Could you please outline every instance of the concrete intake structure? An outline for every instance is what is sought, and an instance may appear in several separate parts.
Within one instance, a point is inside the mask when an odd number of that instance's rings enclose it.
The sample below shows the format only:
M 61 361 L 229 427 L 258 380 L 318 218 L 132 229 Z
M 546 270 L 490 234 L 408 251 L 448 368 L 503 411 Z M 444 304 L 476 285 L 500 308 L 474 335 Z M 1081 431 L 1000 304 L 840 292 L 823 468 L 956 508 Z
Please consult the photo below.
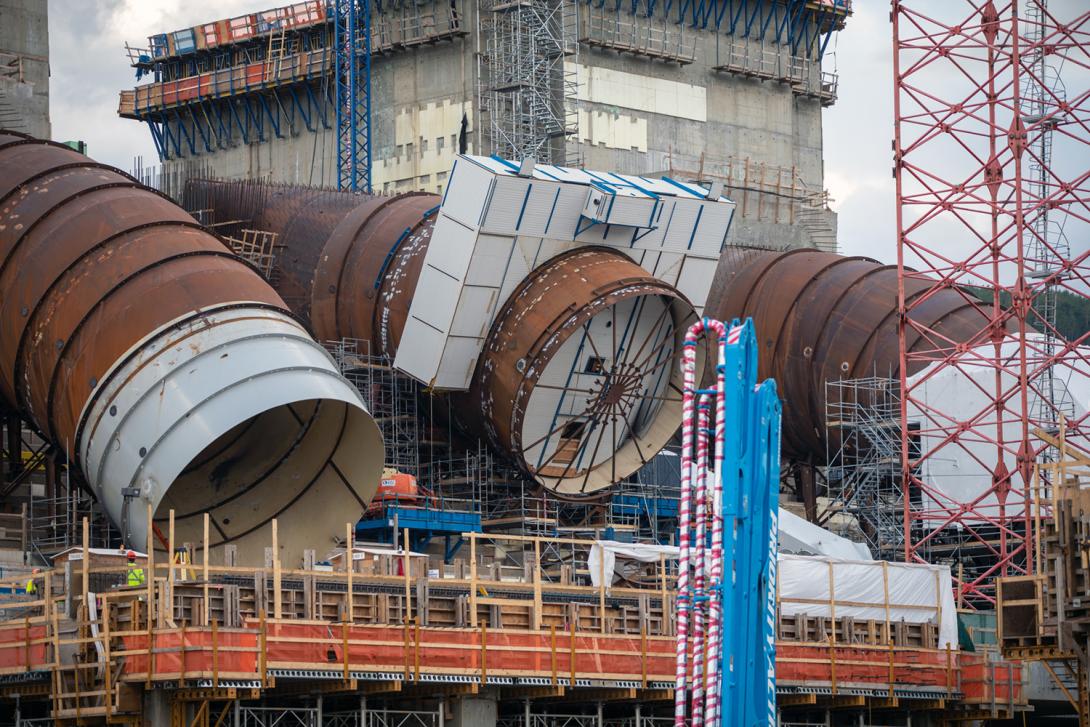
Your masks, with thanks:
M 340 376 L 331 358 L 295 320 L 269 284 L 171 201 L 113 168 L 96 163 L 66 147 L 10 132 L 0 132 L 0 394 L 48 439 L 67 452 L 106 511 L 120 527 L 126 544 L 142 549 L 148 537 L 147 507 L 158 521 L 176 510 L 176 542 L 203 542 L 203 512 L 210 513 L 210 546 L 234 543 L 252 563 L 271 542 L 269 523 L 275 517 L 291 519 L 292 527 L 279 529 L 281 556 L 294 559 L 306 548 L 329 546 L 366 507 L 378 484 L 384 452 L 379 430 L 351 385 Z
M 783 398 L 783 453 L 789 458 L 817 463 L 826 460 L 826 381 L 872 376 L 897 378 L 900 372 L 897 307 L 898 291 L 898 268 L 866 257 L 848 257 L 811 249 L 798 249 L 782 252 L 734 248 L 724 252 L 706 308 L 712 316 L 724 320 L 753 316 L 760 348 L 760 378 L 774 377 Z M 938 288 L 936 282 L 917 276 L 905 278 L 905 297 L 926 299 L 914 309 L 918 323 L 955 341 L 969 343 L 982 329 L 991 307 L 974 299 L 970 293 Z M 936 347 L 912 328 L 908 333 L 910 350 L 922 351 Z M 907 372 L 910 377 L 924 367 L 917 365 Z
M 615 249 L 587 245 L 563 251 L 531 270 L 500 306 L 467 391 L 453 393 L 460 428 L 488 439 L 494 449 L 558 495 L 576 498 L 593 495 L 639 469 L 669 441 L 680 423 L 679 370 L 673 365 L 686 327 L 696 316 L 692 305 L 682 294 Z M 272 277 L 274 286 L 319 340 L 358 339 L 369 343 L 371 353 L 393 359 L 398 351 L 414 296 L 429 294 L 416 288 L 433 233 L 433 213 L 442 199 L 425 194 L 372 197 L 310 188 L 256 183 L 193 180 L 187 186 L 185 204 L 189 209 L 211 210 L 216 220 L 241 221 L 252 229 L 277 233 L 280 252 Z

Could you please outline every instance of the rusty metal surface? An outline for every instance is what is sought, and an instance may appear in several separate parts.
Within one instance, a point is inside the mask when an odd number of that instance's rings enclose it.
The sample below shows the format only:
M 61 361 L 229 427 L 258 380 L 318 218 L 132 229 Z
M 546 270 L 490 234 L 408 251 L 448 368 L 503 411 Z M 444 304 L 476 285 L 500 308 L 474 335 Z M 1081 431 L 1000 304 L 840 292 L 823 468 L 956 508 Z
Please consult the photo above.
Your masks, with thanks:
M 691 306 L 677 290 L 657 279 L 619 252 L 601 249 L 581 249 L 546 262 L 514 291 L 494 321 L 468 393 L 451 395 L 453 417 L 460 430 L 487 439 L 495 450 L 552 489 L 567 496 L 587 497 L 637 470 L 669 441 L 680 418 L 679 400 L 668 388 L 683 324 L 696 316 Z M 369 342 L 371 352 L 393 359 L 398 349 L 413 295 L 428 293 L 415 290 L 433 232 L 433 218 L 428 214 L 441 203 L 439 196 L 413 193 L 386 198 L 251 182 L 191 181 L 187 188 L 187 205 L 214 209 L 217 220 L 244 220 L 255 228 L 278 234 L 281 264 L 274 266 L 273 284 L 319 340 L 355 339 Z M 649 346 L 659 357 L 636 362 L 625 361 L 623 339 L 618 348 L 601 343 L 602 359 L 611 365 L 594 385 L 603 387 L 579 405 L 579 420 L 588 423 L 586 452 L 589 462 L 539 465 L 530 454 L 543 445 L 523 441 L 524 419 L 534 394 L 550 386 L 539 386 L 539 377 L 552 366 L 567 370 L 574 362 L 557 358 L 565 342 L 597 316 L 622 310 L 639 318 L 645 300 L 659 319 L 642 323 L 656 332 L 669 328 L 669 335 Z M 655 384 L 664 390 L 648 392 L 639 367 L 669 373 Z
M 89 487 L 129 543 L 144 543 L 150 528 L 145 504 L 161 520 L 169 508 L 178 508 L 178 532 L 193 543 L 202 538 L 201 517 L 208 511 L 216 532 L 213 547 L 231 541 L 252 558 L 264 550 L 271 520 L 281 514 L 297 522 L 280 542 L 286 558 L 341 531 L 352 510 L 362 512 L 376 488 L 383 458 L 380 432 L 350 384 L 342 378 L 326 352 L 303 329 L 268 282 L 173 202 L 124 174 L 59 145 L 18 134 L 0 132 L 0 394 L 79 466 Z M 136 507 L 130 507 L 128 490 L 140 492 Z M 245 502 L 227 494 L 251 492 Z M 295 214 L 292 223 L 305 224 L 302 214 Z
M 565 496 L 589 496 L 637 470 L 666 444 L 675 431 L 680 411 L 672 411 L 679 398 L 667 385 L 647 393 L 644 380 L 660 366 L 675 369 L 672 363 L 679 350 L 677 335 L 696 314 L 680 293 L 618 252 L 602 248 L 583 248 L 554 258 L 530 275 L 511 295 L 493 323 L 483 355 L 479 361 L 466 407 L 480 410 L 483 430 L 496 448 L 512 457 L 521 467 L 551 489 Z M 612 314 L 623 300 L 640 305 L 645 298 L 662 300 L 668 316 L 654 322 L 655 341 L 649 336 L 639 343 L 619 340 L 622 321 L 606 321 L 615 333 L 581 350 L 602 360 L 601 374 L 589 388 L 571 383 L 571 373 L 583 369 L 583 359 L 563 351 L 564 344 L 574 335 L 586 336 L 588 323 L 598 316 Z M 570 416 L 552 420 L 545 435 L 545 454 L 534 457 L 542 439 L 527 441 L 524 418 L 545 374 L 553 364 L 570 373 L 564 386 L 578 403 Z M 591 454 L 584 464 L 581 458 L 557 462 L 561 449 L 559 430 L 574 423 L 581 429 L 577 451 Z M 663 399 L 659 415 L 668 425 L 637 428 L 632 421 L 636 410 L 657 398 Z M 611 456 L 600 462 L 593 453 L 599 450 L 604 437 L 609 437 L 605 451 Z M 622 422 L 622 437 L 615 436 L 617 423 Z
M 246 181 L 191 180 L 186 184 L 185 205 L 188 209 L 211 209 L 217 222 L 230 222 L 277 234 L 279 250 L 270 282 L 297 315 L 305 322 L 318 340 L 358 339 L 371 342 L 373 351 L 394 355 L 430 236 L 431 222 L 423 216 L 441 202 L 440 196 L 413 192 L 392 197 L 376 197 L 324 189 Z
M 826 456 L 825 381 L 877 375 L 895 378 L 899 375 L 899 351 L 897 325 L 897 268 L 863 257 L 848 257 L 807 249 L 780 252 L 728 249 L 719 267 L 707 309 L 711 315 L 725 320 L 753 316 L 760 345 L 760 377 L 775 376 L 783 399 L 783 445 L 786 456 L 807 461 L 822 461 Z M 982 328 L 983 308 L 968 303 L 962 295 L 952 290 L 932 290 L 934 286 L 926 280 L 911 278 L 905 280 L 907 298 L 929 297 L 914 313 L 925 326 L 937 325 L 953 340 L 966 341 Z M 911 350 L 927 344 L 913 336 Z
M 108 370 L 151 330 L 201 308 L 242 300 L 283 309 L 283 302 L 262 280 L 172 202 L 118 171 L 97 164 L 66 147 L 8 134 L 0 138 L 0 290 L 4 291 L 0 312 L 0 379 L 4 393 L 47 437 L 67 445 L 73 458 L 79 415 L 92 391 Z

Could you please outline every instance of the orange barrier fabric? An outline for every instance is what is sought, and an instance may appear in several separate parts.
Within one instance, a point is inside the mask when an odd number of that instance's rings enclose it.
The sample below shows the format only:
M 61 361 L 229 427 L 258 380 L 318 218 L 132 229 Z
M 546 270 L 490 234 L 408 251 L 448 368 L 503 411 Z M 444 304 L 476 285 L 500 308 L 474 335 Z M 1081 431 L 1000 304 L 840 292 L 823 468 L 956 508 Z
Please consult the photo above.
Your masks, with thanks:
M 217 673 L 223 676 L 260 677 L 260 648 L 264 640 L 267 668 L 294 668 L 336 670 L 344 668 L 346 635 L 349 669 L 369 671 L 511 675 L 567 678 L 572 672 L 570 633 L 441 628 L 327 624 L 314 622 L 266 622 L 263 636 L 259 622 L 249 621 L 245 628 L 212 630 L 200 628 L 155 631 L 153 657 L 147 654 L 148 634 L 121 634 L 125 674 L 144 675 L 154 657 L 153 674 L 175 679 L 180 674 Z M 834 658 L 826 644 L 777 643 L 777 679 L 784 683 L 831 684 L 850 685 L 888 689 L 892 653 L 895 687 L 923 686 L 963 692 L 966 704 L 1024 704 L 1021 662 L 990 661 L 985 654 L 905 649 L 889 650 L 837 645 Z M 578 633 L 575 638 L 575 671 L 578 678 L 673 681 L 676 642 L 671 639 Z M 15 673 L 48 665 L 52 654 L 45 625 L 0 627 L 0 673 Z
M 157 632 L 153 636 L 154 652 L 154 674 L 209 673 L 216 671 L 222 674 L 258 674 L 258 641 L 256 632 L 246 629 L 219 630 L 216 634 L 214 650 L 212 631 L 205 629 L 185 631 Z M 146 674 L 150 658 L 146 652 L 148 641 L 147 633 L 123 636 L 124 650 L 132 652 L 125 657 L 124 672 L 130 674 Z
M 988 660 L 988 655 L 984 653 L 966 653 L 961 656 L 962 673 L 961 690 L 964 696 L 962 701 L 968 704 L 1026 704 L 1026 696 L 1022 687 L 1022 662 Z
M 951 653 L 950 671 L 947 667 L 947 654 L 943 651 L 897 649 L 892 655 L 894 662 L 893 673 L 896 687 L 918 686 L 947 688 L 948 682 L 956 691 L 958 680 L 957 670 L 959 654 L 955 652 Z M 779 642 L 776 647 L 776 680 L 786 683 L 831 684 L 834 670 L 833 659 L 828 646 Z M 885 688 L 890 687 L 890 651 L 883 649 L 867 649 L 838 645 L 835 649 L 835 672 L 837 684 Z
M 44 643 L 47 633 L 45 625 L 30 626 L 29 631 L 25 625 L 17 628 L 0 629 L 0 672 L 8 673 L 17 672 L 40 668 L 49 663 L 48 644 Z
M 549 677 L 552 673 L 554 660 L 551 633 L 495 631 L 484 633 L 485 647 L 482 651 L 480 630 L 373 626 L 353 626 L 348 628 L 348 664 L 355 669 L 362 667 L 374 671 L 417 671 L 447 673 L 452 672 L 487 673 L 515 673 Z M 646 659 L 641 652 L 641 639 L 637 637 L 581 634 L 575 637 L 575 670 L 579 678 L 609 677 L 640 680 L 645 670 L 649 680 L 672 680 L 675 655 L 673 641 L 648 639 Z M 269 667 L 315 665 L 335 669 L 344 664 L 344 633 L 341 626 L 307 623 L 269 623 L 267 627 L 267 658 Z M 556 633 L 555 670 L 560 677 L 571 675 L 571 634 Z

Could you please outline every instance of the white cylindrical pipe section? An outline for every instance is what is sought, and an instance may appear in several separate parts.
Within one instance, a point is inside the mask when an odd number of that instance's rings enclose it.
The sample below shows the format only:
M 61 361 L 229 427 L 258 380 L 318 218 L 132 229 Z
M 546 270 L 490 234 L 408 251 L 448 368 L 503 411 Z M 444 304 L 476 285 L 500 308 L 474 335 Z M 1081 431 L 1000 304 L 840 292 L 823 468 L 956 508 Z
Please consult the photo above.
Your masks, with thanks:
M 81 417 L 78 452 L 90 486 L 131 545 L 144 545 L 148 534 L 147 505 L 164 523 L 171 508 L 175 510 L 175 542 L 202 542 L 204 512 L 211 514 L 210 546 L 237 544 L 241 562 L 261 562 L 264 548 L 271 545 L 271 519 L 280 518 L 278 541 L 282 560 L 294 561 L 309 547 L 323 554 L 344 531 L 345 522 L 356 522 L 378 487 L 384 453 L 380 432 L 354 388 L 341 376 L 329 355 L 288 315 L 268 308 L 243 305 L 206 311 L 156 331 L 121 359 L 98 387 Z

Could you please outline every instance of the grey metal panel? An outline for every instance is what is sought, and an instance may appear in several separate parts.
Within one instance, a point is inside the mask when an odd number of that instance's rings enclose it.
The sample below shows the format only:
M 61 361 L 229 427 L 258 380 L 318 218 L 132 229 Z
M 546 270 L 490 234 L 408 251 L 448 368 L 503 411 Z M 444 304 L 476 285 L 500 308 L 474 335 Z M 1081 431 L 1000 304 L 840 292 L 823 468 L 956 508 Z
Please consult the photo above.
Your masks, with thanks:
M 530 177 L 519 177 L 511 165 L 491 158 L 461 156 L 451 177 L 417 289 L 426 294 L 413 296 L 409 317 L 433 328 L 443 339 L 440 356 L 412 342 L 398 350 L 394 366 L 439 388 L 468 390 L 475 360 L 480 354 L 484 336 L 500 304 L 530 271 L 571 248 L 591 245 L 611 247 L 639 262 L 648 250 L 667 250 L 676 254 L 649 258 L 665 282 L 678 282 L 682 269 L 682 256 L 695 262 L 684 281 L 684 294 L 701 309 L 710 289 L 710 278 L 695 260 L 709 260 L 713 270 L 735 206 L 728 199 L 707 200 L 705 189 L 691 185 L 679 187 L 671 182 L 539 165 Z M 602 223 L 582 216 L 591 184 L 605 184 L 614 196 L 611 220 L 626 224 Z M 436 335 L 411 325 L 406 326 L 405 339 L 418 332 L 431 340 Z M 499 238 L 510 237 L 506 255 Z M 468 287 L 488 287 L 490 291 L 470 291 Z

